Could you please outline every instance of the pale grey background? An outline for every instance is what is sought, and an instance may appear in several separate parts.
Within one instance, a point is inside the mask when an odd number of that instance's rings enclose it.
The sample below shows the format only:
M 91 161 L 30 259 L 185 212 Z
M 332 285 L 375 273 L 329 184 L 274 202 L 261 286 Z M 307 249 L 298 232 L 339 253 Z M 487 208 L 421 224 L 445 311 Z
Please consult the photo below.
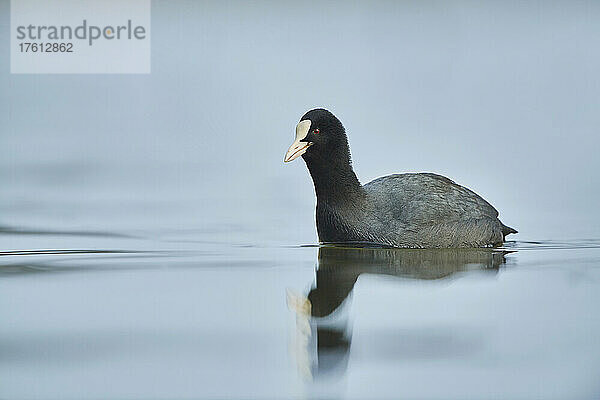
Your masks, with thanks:
M 356 171 L 363 182 L 384 174 L 407 171 L 431 171 L 441 173 L 477 191 L 498 208 L 504 221 L 520 230 L 522 239 L 597 236 L 600 218 L 598 208 L 600 65 L 600 2 L 427 2 L 311 3 L 313 4 L 162 2 L 152 3 L 152 75 L 22 76 L 8 74 L 8 40 L 1 40 L 2 70 L 0 77 L 0 162 L 2 166 L 1 206 L 4 223 L 32 225 L 61 224 L 82 228 L 117 228 L 121 221 L 76 214 L 79 201 L 97 201 L 97 207 L 104 208 L 103 196 L 125 201 L 130 197 L 163 196 L 188 199 L 208 191 L 218 192 L 267 225 L 276 223 L 290 240 L 308 242 L 317 240 L 312 224 L 314 199 L 310 180 L 302 162 L 283 166 L 282 157 L 293 136 L 294 124 L 307 109 L 323 105 L 337 114 L 348 130 Z M 32 212 L 57 196 L 68 195 L 75 205 L 57 220 L 45 215 L 35 220 L 19 210 L 18 200 L 31 202 Z M 2 38 L 7 38 L 9 1 L 0 2 Z M 207 211 L 222 204 L 203 204 L 196 217 L 215 214 Z M 40 165 L 50 177 L 44 178 L 30 171 Z M 297 225 L 303 226 L 301 236 L 288 233 Z M 203 225 L 201 220 L 190 218 L 189 226 Z M 77 184 L 61 189 L 68 179 L 75 179 Z M 116 188 L 127 185 L 127 195 Z
M 599 192 L 600 2 L 318 2 L 301 4 L 266 2 L 152 2 L 152 75 L 9 75 L 8 0 L 0 2 L 0 303 L 0 397 L 14 399 L 49 398 L 439 398 L 598 398 L 600 369 L 599 271 L 600 212 L 597 206 Z M 407 171 L 438 171 L 478 192 L 498 208 L 505 223 L 520 230 L 506 264 L 496 273 L 458 274 L 451 279 L 430 282 L 369 276 L 359 278 L 348 312 L 353 334 L 347 370 L 319 382 L 304 381 L 298 372 L 289 338 L 298 330 L 296 317 L 286 304 L 287 288 L 305 295 L 314 283 L 318 249 L 297 246 L 316 242 L 313 187 L 302 160 L 284 166 L 283 157 L 302 113 L 315 105 L 331 108 L 348 129 L 355 168 L 363 183 L 383 174 Z M 137 251 L 114 254 L 47 254 L 43 249 L 89 249 Z M 31 250 L 29 255 L 5 254 L 11 250 Z

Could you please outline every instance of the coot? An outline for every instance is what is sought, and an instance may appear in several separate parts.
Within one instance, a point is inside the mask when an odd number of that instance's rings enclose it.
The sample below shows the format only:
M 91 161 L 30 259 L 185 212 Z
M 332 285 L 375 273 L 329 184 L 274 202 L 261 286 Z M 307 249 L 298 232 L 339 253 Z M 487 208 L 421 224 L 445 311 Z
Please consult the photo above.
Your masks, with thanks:
M 342 123 L 330 112 L 324 109 L 314 109 L 307 112 L 296 126 L 296 137 L 283 160 L 288 163 L 302 155 L 312 177 L 317 198 L 316 221 L 319 240 L 324 243 L 357 243 L 409 248 L 481 247 L 501 245 L 507 235 L 518 231 L 503 224 L 498 218 L 497 210 L 477 194 L 445 177 L 431 173 L 412 173 L 388 175 L 361 185 L 352 168 L 347 137 Z

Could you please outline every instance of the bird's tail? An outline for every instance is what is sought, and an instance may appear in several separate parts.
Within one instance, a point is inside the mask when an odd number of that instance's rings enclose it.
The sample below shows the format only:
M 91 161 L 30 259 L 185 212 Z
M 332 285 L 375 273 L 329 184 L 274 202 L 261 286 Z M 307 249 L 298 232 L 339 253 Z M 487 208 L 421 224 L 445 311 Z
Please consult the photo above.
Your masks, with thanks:
M 513 234 L 518 233 L 518 231 L 501 223 L 501 229 L 504 236 L 508 235 L 509 234 Z

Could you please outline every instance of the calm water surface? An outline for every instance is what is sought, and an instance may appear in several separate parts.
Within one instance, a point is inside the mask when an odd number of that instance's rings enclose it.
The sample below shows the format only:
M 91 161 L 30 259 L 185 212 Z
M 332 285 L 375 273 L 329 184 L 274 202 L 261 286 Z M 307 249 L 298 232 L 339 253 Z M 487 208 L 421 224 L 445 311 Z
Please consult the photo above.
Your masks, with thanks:
M 393 398 L 596 398 L 600 393 L 600 239 L 572 240 L 510 241 L 501 249 L 445 250 L 404 250 L 319 247 L 310 242 L 315 238 L 311 207 L 300 207 L 299 215 L 288 214 L 291 202 L 282 193 L 274 199 L 262 198 L 268 207 L 226 200 L 222 190 L 198 192 L 191 190 L 153 191 L 153 181 L 167 182 L 169 176 L 191 181 L 196 169 L 149 169 L 150 178 L 127 179 L 106 166 L 70 181 L 43 178 L 45 170 L 51 177 L 56 167 L 5 169 L 7 186 L 2 205 L 7 223 L 0 228 L 0 316 L 0 397 L 9 399 L 52 398 Z M 29 196 L 26 189 L 35 186 L 38 196 Z M 88 184 L 91 192 L 81 191 Z

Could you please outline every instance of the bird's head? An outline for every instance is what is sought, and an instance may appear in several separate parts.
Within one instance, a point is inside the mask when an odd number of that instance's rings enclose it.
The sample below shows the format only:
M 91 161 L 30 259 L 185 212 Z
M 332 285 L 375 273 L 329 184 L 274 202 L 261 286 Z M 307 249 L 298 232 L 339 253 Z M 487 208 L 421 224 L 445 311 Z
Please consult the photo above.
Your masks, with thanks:
M 325 159 L 333 157 L 340 157 L 339 154 L 350 161 L 347 139 L 343 125 L 332 113 L 324 109 L 314 109 L 307 112 L 300 120 L 296 127 L 296 136 L 294 141 L 285 155 L 284 162 L 289 162 L 301 156 L 307 161 L 314 159 Z

